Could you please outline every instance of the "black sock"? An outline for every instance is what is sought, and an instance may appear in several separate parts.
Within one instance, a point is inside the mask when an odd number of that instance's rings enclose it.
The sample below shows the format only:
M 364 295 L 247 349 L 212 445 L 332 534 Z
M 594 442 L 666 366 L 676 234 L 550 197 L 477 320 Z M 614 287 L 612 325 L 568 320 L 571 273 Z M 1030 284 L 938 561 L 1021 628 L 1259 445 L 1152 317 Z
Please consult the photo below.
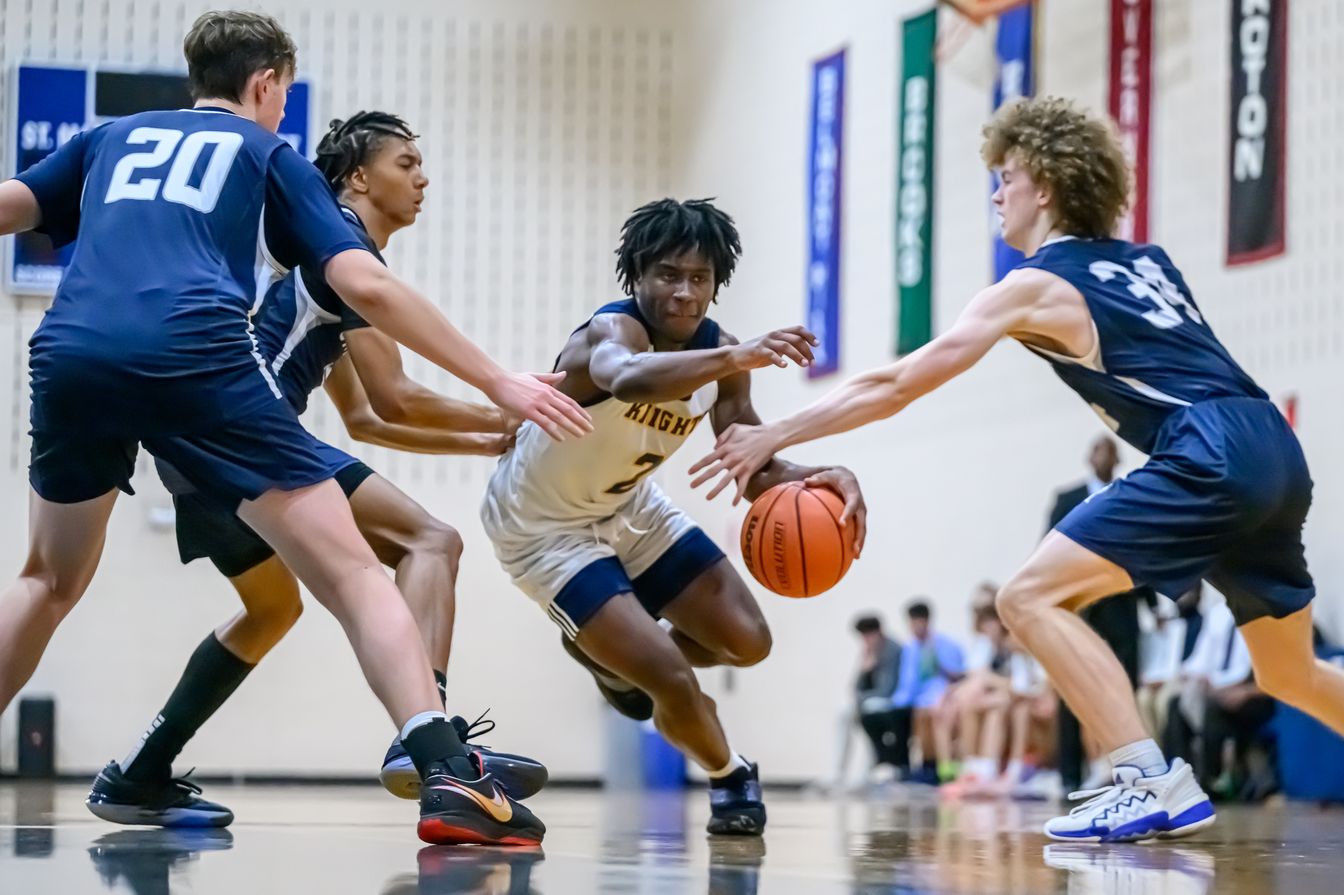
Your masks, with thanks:
M 464 779 L 475 779 L 478 775 L 454 729 L 446 720 L 436 719 L 418 726 L 402 739 L 402 744 L 423 779 L 434 773 L 441 773 L 443 767 L 454 776 Z
M 198 647 L 191 657 L 176 687 L 138 746 L 123 763 L 123 772 L 127 778 L 138 781 L 161 780 L 171 777 L 171 764 L 186 744 L 237 688 L 254 667 L 240 659 L 222 645 L 212 632 Z
M 436 670 L 433 672 L 438 688 L 440 699 L 446 710 L 446 698 L 447 680 L 446 673 L 442 671 Z

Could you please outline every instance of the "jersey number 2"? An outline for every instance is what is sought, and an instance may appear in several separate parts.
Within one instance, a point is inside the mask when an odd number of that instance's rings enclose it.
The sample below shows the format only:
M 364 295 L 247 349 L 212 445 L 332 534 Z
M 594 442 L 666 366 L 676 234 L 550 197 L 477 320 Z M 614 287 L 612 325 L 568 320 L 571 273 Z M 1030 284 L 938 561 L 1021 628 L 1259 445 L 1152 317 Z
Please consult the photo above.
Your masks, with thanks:
M 640 481 L 655 470 L 667 457 L 653 453 L 647 453 L 636 459 L 635 465 L 640 468 L 636 475 L 626 480 L 617 483 L 606 490 L 606 494 L 624 494 L 636 487 Z
M 159 196 L 162 185 L 162 199 L 209 213 L 214 209 L 230 168 L 243 142 L 242 134 L 233 132 L 197 131 L 185 136 L 181 130 L 147 127 L 139 127 L 130 132 L 126 141 L 128 145 L 154 144 L 152 150 L 127 154 L 116 163 L 104 201 L 107 205 L 122 200 L 152 201 Z M 138 169 L 159 168 L 171 158 L 173 162 L 165 179 L 142 177 L 134 183 L 131 179 Z M 214 147 L 197 187 L 189 183 L 201 155 L 207 145 Z

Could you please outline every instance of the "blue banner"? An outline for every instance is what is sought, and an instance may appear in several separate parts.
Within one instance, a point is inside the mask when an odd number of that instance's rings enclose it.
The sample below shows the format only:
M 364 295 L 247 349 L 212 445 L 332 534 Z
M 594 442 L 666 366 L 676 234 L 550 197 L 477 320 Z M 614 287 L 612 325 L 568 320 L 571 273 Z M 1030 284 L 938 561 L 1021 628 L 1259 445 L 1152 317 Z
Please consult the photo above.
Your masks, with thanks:
M 94 92 L 98 90 L 92 67 L 61 67 L 23 64 L 18 67 L 15 79 L 14 175 L 37 163 L 80 132 L 113 119 L 94 114 L 99 105 Z M 11 292 L 30 294 L 53 294 L 74 249 L 73 243 L 57 251 L 45 235 L 31 232 L 16 234 L 5 283 Z M 106 106 L 136 110 L 166 107 L 188 102 L 185 75 L 128 72 L 115 89 L 107 87 L 100 91 Z M 309 123 L 309 86 L 305 81 L 292 84 L 278 134 L 305 156 L 310 156 Z M 160 88 L 165 77 L 181 79 L 180 92 L 166 90 L 161 94 L 143 89 L 150 79 Z
M 1003 13 L 999 16 L 996 44 L 997 72 L 993 97 L 993 108 L 997 111 L 1004 103 L 1034 94 L 1033 53 L 1033 3 Z M 1004 243 L 1000 233 L 996 215 L 991 207 L 993 247 L 994 281 L 999 281 L 1023 258 L 1022 254 Z M 998 176 L 991 172 L 991 193 L 998 188 Z
M 820 343 L 814 350 L 815 362 L 808 370 L 808 377 L 813 378 L 836 372 L 840 363 L 840 294 L 842 151 L 845 54 L 844 49 L 814 63 L 811 126 L 809 132 L 808 221 L 809 264 L 807 270 L 807 324 Z

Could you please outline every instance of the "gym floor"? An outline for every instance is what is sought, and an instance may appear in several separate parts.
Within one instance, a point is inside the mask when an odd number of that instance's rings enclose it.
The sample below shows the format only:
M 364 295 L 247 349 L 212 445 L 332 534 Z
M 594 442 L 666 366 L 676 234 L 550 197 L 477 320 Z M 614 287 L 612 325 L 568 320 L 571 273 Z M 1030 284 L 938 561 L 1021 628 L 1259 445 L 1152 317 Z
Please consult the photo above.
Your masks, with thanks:
M 228 831 L 175 831 L 116 827 L 94 819 L 83 807 L 85 785 L 0 781 L 0 892 L 73 894 L 111 891 L 153 895 L 168 893 L 359 893 L 365 895 L 452 893 L 645 893 L 735 895 L 790 893 L 1116 893 L 1120 895 L 1338 893 L 1344 889 L 1344 810 L 1300 803 L 1222 807 L 1215 828 L 1182 842 L 1102 847 L 1049 844 L 1038 830 L 1052 808 L 1043 804 L 941 803 L 929 789 L 895 788 L 867 797 L 832 798 L 791 792 L 767 793 L 770 818 L 766 838 L 709 840 L 702 830 L 709 808 L 700 790 L 663 793 L 552 789 L 529 802 L 550 827 L 543 851 L 422 846 L 414 836 L 414 805 L 390 798 L 377 787 L 210 786 L 207 795 L 232 807 L 239 818 Z

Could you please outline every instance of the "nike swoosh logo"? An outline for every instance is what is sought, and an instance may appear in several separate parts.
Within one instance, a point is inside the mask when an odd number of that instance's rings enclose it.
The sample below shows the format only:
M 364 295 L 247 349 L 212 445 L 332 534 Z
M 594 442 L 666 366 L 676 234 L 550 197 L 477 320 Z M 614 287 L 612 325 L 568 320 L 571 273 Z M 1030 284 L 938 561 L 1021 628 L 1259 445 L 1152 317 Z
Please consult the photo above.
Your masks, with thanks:
M 507 800 L 501 797 L 498 787 L 492 782 L 492 796 L 489 800 L 473 789 L 448 780 L 442 785 L 436 785 L 433 789 L 453 792 L 467 797 L 475 802 L 496 820 L 502 823 L 508 823 L 513 817 L 512 807 Z

